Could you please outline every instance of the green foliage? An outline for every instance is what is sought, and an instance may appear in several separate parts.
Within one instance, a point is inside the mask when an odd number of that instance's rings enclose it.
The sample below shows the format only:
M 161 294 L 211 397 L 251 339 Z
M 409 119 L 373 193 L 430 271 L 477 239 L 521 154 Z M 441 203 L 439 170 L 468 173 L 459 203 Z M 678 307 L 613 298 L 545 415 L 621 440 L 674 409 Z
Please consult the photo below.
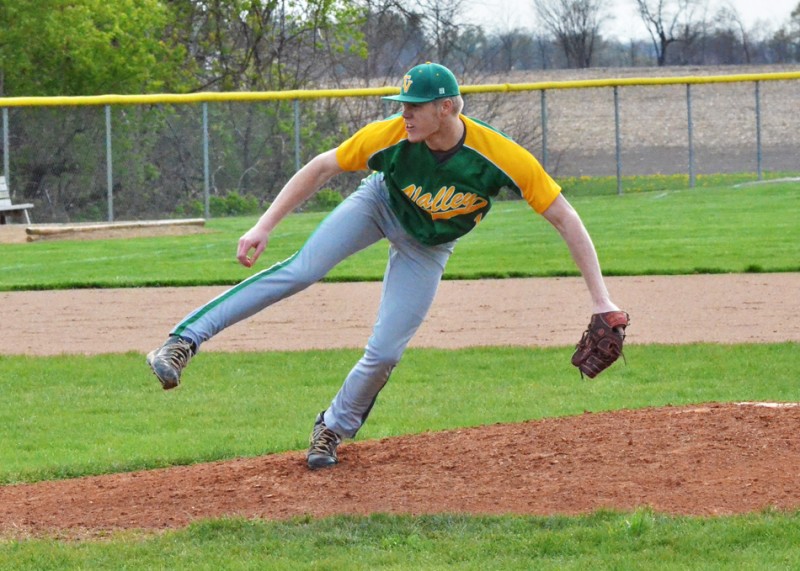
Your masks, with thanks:
M 256 197 L 252 196 L 244 196 L 235 191 L 233 191 L 224 196 L 211 196 L 209 199 L 209 209 L 212 217 L 256 215 L 260 213 L 262 209 Z
M 263 209 L 257 198 L 251 195 L 243 195 L 235 191 L 233 191 L 223 196 L 214 195 L 209 197 L 209 213 L 212 218 L 242 216 L 253 216 L 261 213 Z M 195 198 L 180 206 L 176 209 L 176 213 L 180 216 L 191 217 L 205 217 L 205 207 L 203 201 Z
M 356 3 L 342 0 L 306 0 L 302 2 L 288 2 L 240 0 L 218 0 L 210 4 L 193 0 L 175 0 L 168 3 L 173 25 L 172 32 L 175 42 L 185 47 L 193 56 L 196 86 L 212 86 L 223 91 L 252 90 L 283 90 L 300 88 L 308 79 L 309 69 L 331 53 L 337 58 L 346 53 L 364 57 L 365 48 L 358 24 L 363 18 L 363 8 Z
M 332 210 L 342 202 L 343 200 L 341 193 L 332 189 L 326 188 L 319 191 L 304 205 L 303 210 L 311 212 L 327 212 Z
M 84 95 L 111 93 L 161 92 L 167 90 L 179 90 L 184 87 L 183 46 L 165 43 L 165 34 L 169 21 L 169 14 L 160 0 L 17 0 L 3 3 L 0 13 L 0 58 L 5 96 Z

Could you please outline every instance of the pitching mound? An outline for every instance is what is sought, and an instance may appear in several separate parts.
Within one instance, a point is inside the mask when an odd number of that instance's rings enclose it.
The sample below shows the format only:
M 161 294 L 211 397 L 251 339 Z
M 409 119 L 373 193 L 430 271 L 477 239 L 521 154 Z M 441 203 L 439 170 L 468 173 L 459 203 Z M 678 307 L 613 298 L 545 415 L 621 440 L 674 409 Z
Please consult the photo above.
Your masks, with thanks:
M 341 465 L 314 473 L 305 468 L 303 451 L 184 467 L 0 488 L 0 525 L 5 535 L 63 533 L 83 536 L 109 530 L 130 529 L 157 530 L 182 527 L 195 520 L 231 515 L 253 518 L 280 519 L 303 515 L 322 517 L 338 514 L 394 513 L 399 514 L 465 513 L 476 514 L 582 514 L 600 509 L 631 510 L 644 505 L 669 514 L 720 515 L 750 512 L 769 507 L 791 510 L 800 507 L 800 443 L 795 435 L 800 421 L 800 405 L 770 403 L 738 403 L 619 411 L 504 425 L 496 425 L 372 441 L 344 443 L 341 447 Z

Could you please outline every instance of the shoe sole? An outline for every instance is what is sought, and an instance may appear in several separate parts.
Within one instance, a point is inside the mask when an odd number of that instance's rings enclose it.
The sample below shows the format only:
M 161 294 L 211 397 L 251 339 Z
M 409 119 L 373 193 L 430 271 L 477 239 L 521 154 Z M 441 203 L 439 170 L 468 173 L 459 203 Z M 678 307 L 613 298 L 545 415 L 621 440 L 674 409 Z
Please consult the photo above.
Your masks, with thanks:
M 161 385 L 164 390 L 169 390 L 174 388 L 178 386 L 180 382 L 179 380 L 173 381 L 168 380 L 164 380 L 157 372 L 155 368 L 153 363 L 155 359 L 155 355 L 158 350 L 157 348 L 149 353 L 146 358 L 147 363 L 153 373 L 159 381 Z
M 323 456 L 313 457 L 307 457 L 307 464 L 309 469 L 314 470 L 329 468 L 334 466 L 338 464 L 338 460 L 333 459 L 329 457 Z

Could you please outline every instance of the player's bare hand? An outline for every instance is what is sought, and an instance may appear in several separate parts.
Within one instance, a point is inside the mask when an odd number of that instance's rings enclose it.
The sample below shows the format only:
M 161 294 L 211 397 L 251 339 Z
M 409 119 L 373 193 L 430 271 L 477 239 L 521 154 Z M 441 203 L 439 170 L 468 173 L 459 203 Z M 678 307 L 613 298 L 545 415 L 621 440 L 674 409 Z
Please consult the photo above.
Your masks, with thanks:
M 249 268 L 253 266 L 268 244 L 269 232 L 254 226 L 240 238 L 237 251 L 237 260 L 244 266 Z

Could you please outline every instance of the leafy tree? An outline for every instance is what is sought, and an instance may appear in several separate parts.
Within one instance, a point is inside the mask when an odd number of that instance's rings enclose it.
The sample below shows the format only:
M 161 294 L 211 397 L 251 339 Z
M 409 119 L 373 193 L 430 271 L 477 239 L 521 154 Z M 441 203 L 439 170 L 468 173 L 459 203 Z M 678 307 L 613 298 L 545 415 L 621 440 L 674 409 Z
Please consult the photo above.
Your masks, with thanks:
M 364 57 L 364 46 L 360 29 L 364 16 L 363 9 L 352 2 L 341 0 L 173 0 L 170 4 L 174 22 L 173 33 L 175 41 L 185 46 L 195 74 L 195 83 L 198 90 L 243 91 L 281 91 L 323 85 L 342 60 Z M 294 122 L 292 102 L 239 103 L 219 103 L 210 108 L 212 192 L 223 195 L 233 191 L 243 194 L 256 193 L 264 203 L 275 194 L 294 168 Z M 303 156 L 312 156 L 330 143 L 328 135 L 304 136 Z M 300 105 L 303 129 L 313 129 L 319 122 L 320 105 L 311 104 Z M 176 131 L 169 136 L 173 139 L 172 152 L 177 158 L 192 151 L 183 148 L 183 139 L 191 140 L 191 134 Z M 197 197 L 202 179 L 196 170 L 191 182 L 185 186 L 184 199 L 192 200 Z
M 160 0 L 14 0 L 0 3 L 0 94 L 7 96 L 41 95 L 88 95 L 110 93 L 135 93 L 184 89 L 183 47 L 165 42 L 165 32 L 169 23 L 169 14 Z
M 330 66 L 335 64 L 329 56 L 340 56 L 348 52 L 364 55 L 364 47 L 358 27 L 364 16 L 362 8 L 347 0 L 310 0 L 300 1 L 278 0 L 172 0 L 169 5 L 173 15 L 175 41 L 185 47 L 194 64 L 198 89 L 232 90 L 279 90 L 299 88 L 323 77 Z

